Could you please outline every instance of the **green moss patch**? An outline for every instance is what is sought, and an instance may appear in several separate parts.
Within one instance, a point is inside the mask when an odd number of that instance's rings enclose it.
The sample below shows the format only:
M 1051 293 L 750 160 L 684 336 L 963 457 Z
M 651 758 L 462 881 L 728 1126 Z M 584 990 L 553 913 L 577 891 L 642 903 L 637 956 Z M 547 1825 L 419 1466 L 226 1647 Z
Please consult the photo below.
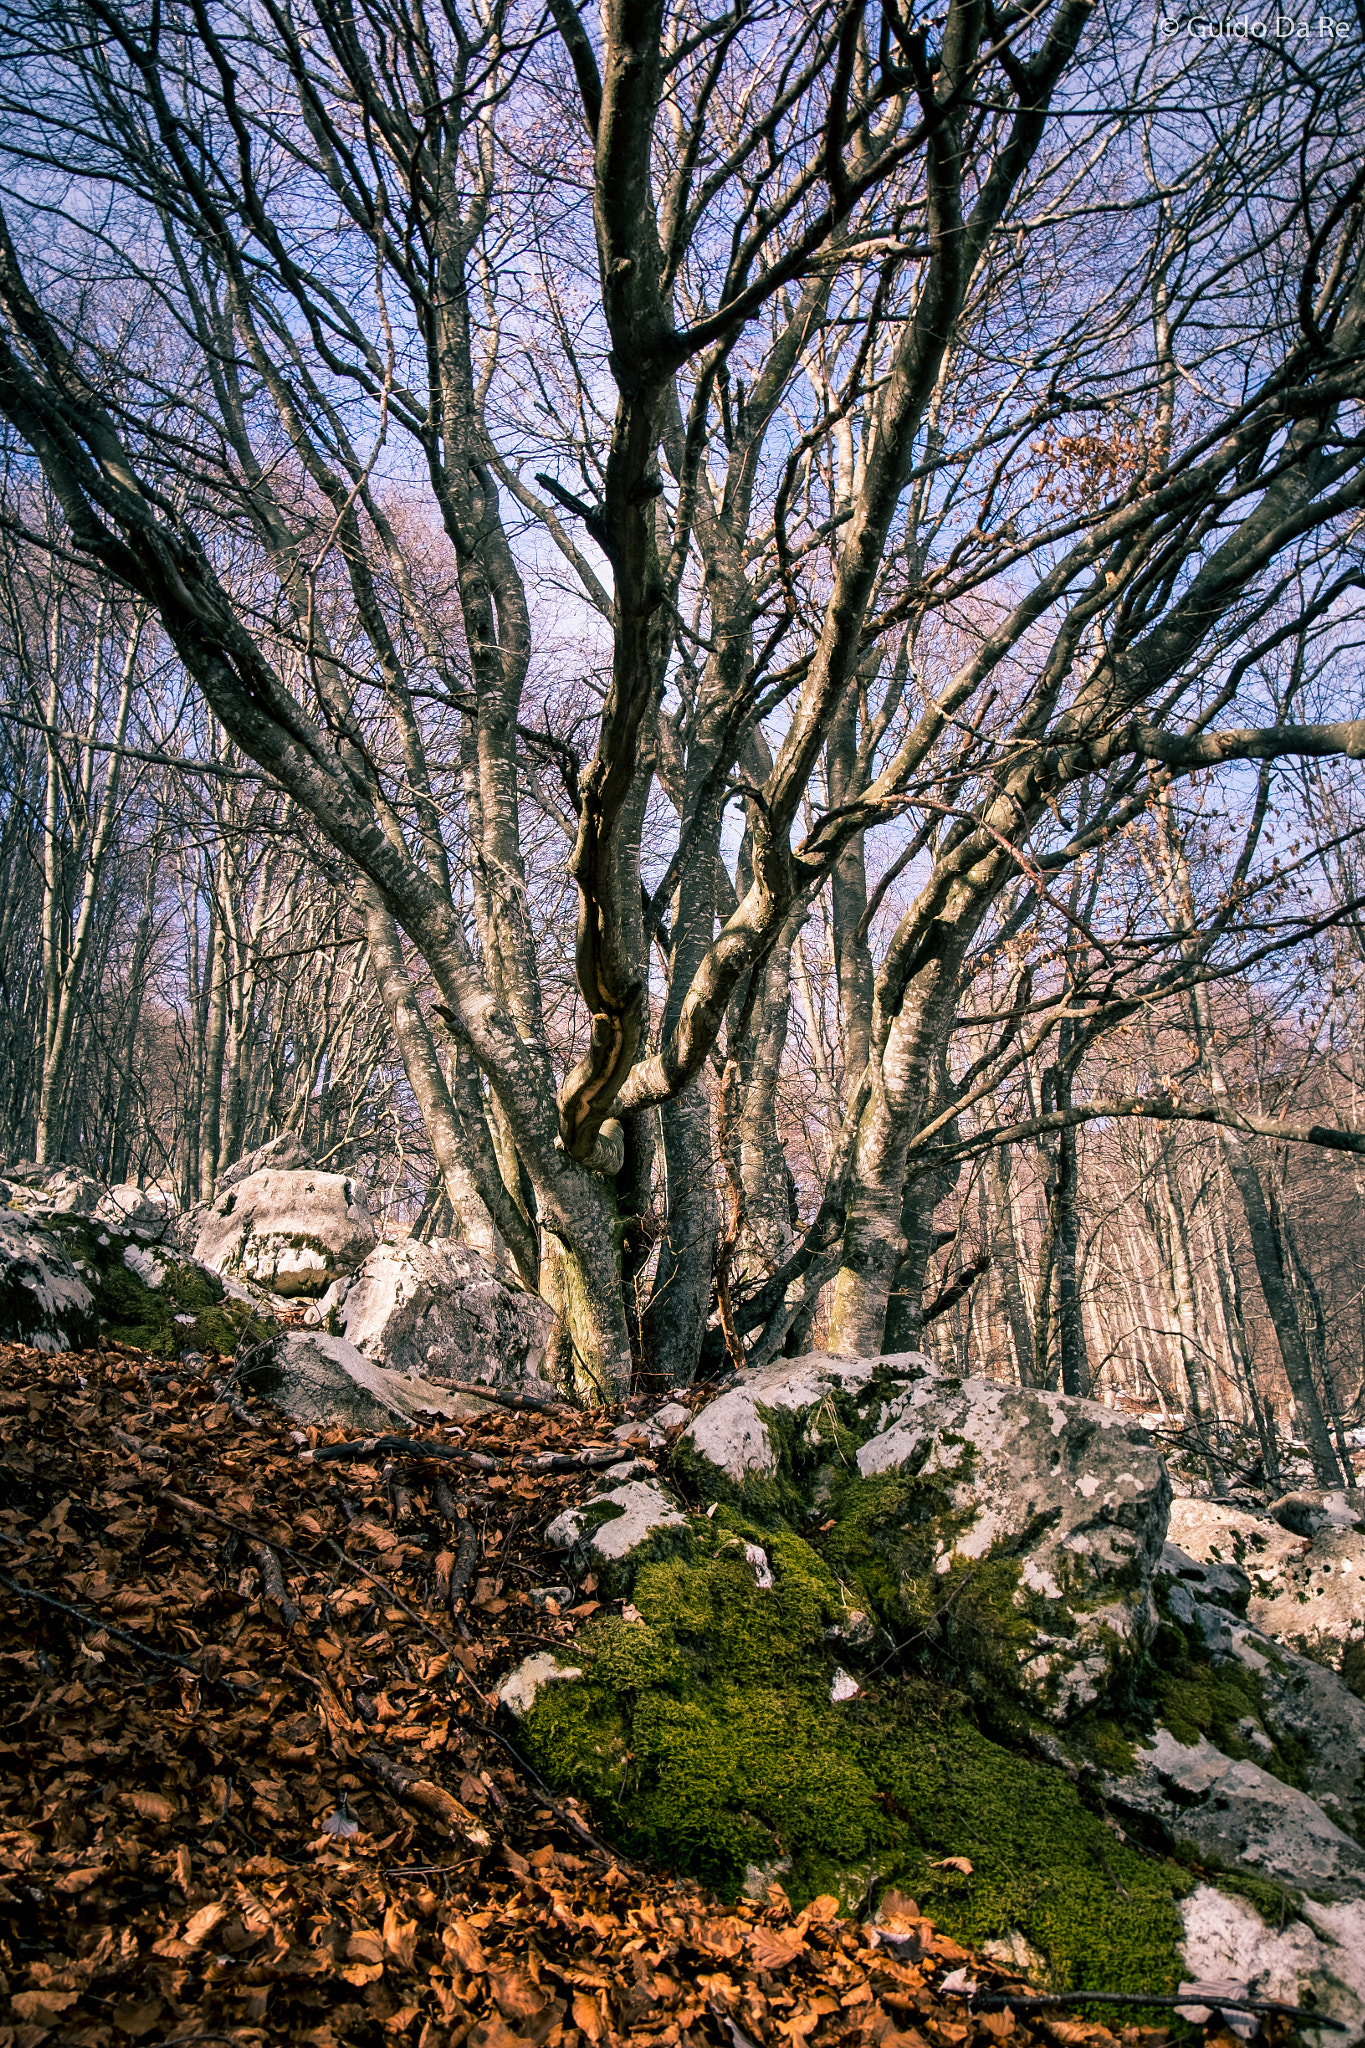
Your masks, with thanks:
M 242 1337 L 259 1342 L 274 1334 L 273 1327 L 246 1304 L 229 1298 L 216 1276 L 153 1246 L 144 1247 L 168 1267 L 161 1285 L 152 1290 L 123 1261 L 124 1247 L 142 1242 L 133 1237 L 95 1229 L 87 1220 L 79 1219 L 59 1224 L 60 1235 L 94 1293 L 103 1331 L 113 1339 L 167 1359 L 189 1349 L 231 1355 Z M 192 1316 L 192 1322 L 177 1322 L 177 1316 Z
M 623 1848 L 704 1880 L 730 1898 L 740 1890 L 747 1868 L 785 1859 L 784 1882 L 796 1902 L 830 1891 L 854 1905 L 877 1883 L 894 1882 L 958 1940 L 977 1942 L 1018 1929 L 1044 1953 L 1057 1986 L 1169 1990 L 1179 1976 L 1177 1899 L 1192 1882 L 1182 1870 L 1122 1845 L 1061 1772 L 1008 1751 L 977 1726 L 967 1699 L 940 1679 L 866 1677 L 862 1696 L 835 1707 L 828 1695 L 840 1645 L 825 1634 L 866 1597 L 847 1548 L 825 1556 L 793 1531 L 760 1532 L 734 1509 L 694 1523 L 696 1556 L 646 1564 L 633 1590 L 642 1623 L 602 1617 L 574 1639 L 583 1682 L 544 1688 L 521 1731 L 537 1768 L 554 1787 L 585 1797 Z M 776 1583 L 762 1592 L 742 1554 L 744 1540 L 764 1542 Z M 971 1876 L 934 1868 L 948 1855 L 971 1860 Z
M 1198 1639 L 1178 1624 L 1165 1620 L 1148 1655 L 1143 1675 L 1142 1716 L 1164 1726 L 1182 1745 L 1195 1746 L 1201 1734 L 1230 1758 L 1253 1761 L 1285 1783 L 1304 1789 L 1308 1754 L 1300 1739 L 1279 1733 L 1257 1676 L 1233 1659 L 1214 1665 Z M 1248 1741 L 1238 1728 L 1249 1716 L 1274 1746 L 1273 1754 Z

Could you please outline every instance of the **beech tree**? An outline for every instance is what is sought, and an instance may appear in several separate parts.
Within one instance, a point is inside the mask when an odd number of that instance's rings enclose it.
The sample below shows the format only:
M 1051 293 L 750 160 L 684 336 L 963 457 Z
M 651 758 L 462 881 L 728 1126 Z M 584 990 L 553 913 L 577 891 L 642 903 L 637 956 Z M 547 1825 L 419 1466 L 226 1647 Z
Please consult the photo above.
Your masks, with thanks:
M 964 1144 L 1055 1143 L 1052 1235 L 1064 1379 L 1080 1370 L 1074 1130 L 1120 1112 L 1255 1128 L 1208 1067 L 1203 1095 L 1076 1100 L 1085 1053 L 1136 1006 L 1198 986 L 1243 935 L 1237 873 L 1199 946 L 1150 905 L 1109 942 L 1104 858 L 1167 788 L 1256 764 L 1365 755 L 1351 662 L 1319 719 L 1264 683 L 1266 664 L 1294 634 L 1341 635 L 1358 599 L 1365 329 L 1358 62 L 1339 42 L 1207 46 L 1088 0 L 954 0 L 931 18 L 876 0 L 723 6 L 606 0 L 593 20 L 566 1 L 6 0 L 0 380 L 14 523 L 38 468 L 66 523 L 58 541 L 155 620 L 236 749 L 278 785 L 345 872 L 387 1015 L 460 1228 L 561 1309 L 566 1377 L 599 1394 L 695 1372 L 714 1300 L 717 1342 L 738 1363 L 806 1342 L 819 1291 L 833 1281 L 829 1345 L 871 1353 L 917 1336 L 934 1218 Z M 803 925 L 827 919 L 834 967 L 829 1149 L 814 1218 L 794 1220 L 774 1091 L 804 969 Z M 560 927 L 541 911 L 557 871 L 575 886 L 577 1022 L 548 1007 Z M 1026 1059 L 1041 1077 L 1031 1115 L 995 1132 L 976 1113 Z

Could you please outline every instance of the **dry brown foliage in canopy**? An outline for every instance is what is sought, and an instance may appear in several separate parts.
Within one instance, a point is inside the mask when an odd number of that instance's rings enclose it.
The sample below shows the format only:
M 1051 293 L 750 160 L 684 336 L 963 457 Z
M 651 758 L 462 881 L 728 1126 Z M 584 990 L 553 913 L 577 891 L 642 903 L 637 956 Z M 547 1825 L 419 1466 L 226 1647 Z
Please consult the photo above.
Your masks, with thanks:
M 966 2014 L 936 1987 L 971 1958 L 905 1905 L 891 1946 L 820 1899 L 797 1914 L 777 1886 L 764 1903 L 725 1908 L 693 1885 L 631 1866 L 595 1839 L 589 1813 L 551 1798 L 494 1728 L 496 1675 L 531 1649 L 565 1643 L 595 1602 L 558 1615 L 528 1597 L 550 1575 L 538 1530 L 593 1483 L 589 1472 L 528 1472 L 516 1459 L 601 1445 L 608 1418 L 495 1412 L 429 1438 L 505 1462 L 501 1473 L 453 1465 L 303 1464 L 304 1434 L 263 1403 L 241 1415 L 198 1375 L 125 1350 L 50 1357 L 0 1345 L 0 1876 L 3 2048 L 170 2048 L 177 2043 L 411 2044 L 411 2048 L 565 2048 L 622 2042 L 979 2048 L 1007 2037 L 1108 2048 L 1115 2038 L 1099 2026 L 1054 2017 Z M 972 1965 L 984 1985 L 1019 1985 L 1007 1972 Z M 1131 2029 L 1123 2039 L 1151 2048 L 1165 2036 Z

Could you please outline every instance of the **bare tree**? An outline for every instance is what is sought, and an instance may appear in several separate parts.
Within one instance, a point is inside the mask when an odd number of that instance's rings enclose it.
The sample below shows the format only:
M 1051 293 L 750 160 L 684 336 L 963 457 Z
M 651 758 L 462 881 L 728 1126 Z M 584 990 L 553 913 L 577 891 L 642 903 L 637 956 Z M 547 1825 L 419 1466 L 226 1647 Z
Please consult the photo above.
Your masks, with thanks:
M 1068 1385 L 1086 1376 L 1072 1132 L 1108 1107 L 1073 1095 L 1086 1052 L 1137 1007 L 1215 970 L 1217 949 L 1170 954 L 1170 927 L 1124 923 L 1121 958 L 1105 932 L 1099 860 L 1163 788 L 1251 761 L 1365 756 L 1349 682 L 1311 723 L 1258 696 L 1258 663 L 1296 619 L 1336 631 L 1357 599 L 1363 367 L 1358 76 L 1348 51 L 1156 46 L 1124 10 L 952 0 L 937 23 L 849 0 L 801 11 L 607 1 L 593 30 L 569 5 L 336 10 L 327 0 L 141 9 L 112 0 L 5 5 L 11 206 L 0 244 L 0 390 L 15 521 L 39 468 L 66 522 L 62 541 L 154 617 L 236 749 L 273 781 L 339 860 L 451 1205 L 482 1243 L 499 1236 L 564 1317 L 567 1374 L 600 1392 L 693 1373 L 719 1277 L 728 1346 L 761 1357 L 799 1339 L 831 1278 L 830 1344 L 878 1351 L 900 1302 L 916 1317 L 956 1148 L 997 1142 L 976 1112 L 1032 1062 L 1048 1091 L 1000 1135 L 1054 1135 L 1060 1365 Z M 839 1115 L 811 1224 L 795 1235 L 777 1190 L 777 1088 L 805 917 L 830 918 Z M 576 885 L 577 1022 L 546 1010 L 561 944 L 546 846 Z M 598 660 L 537 679 L 558 584 Z M 224 900 L 211 936 L 208 1030 L 216 1046 L 235 913 Z M 1141 1102 L 1138 1112 L 1246 1127 L 1210 1081 L 1205 1100 Z M 1046 956 L 1001 1007 L 984 993 L 1021 934 Z M 421 999 L 429 976 L 453 1040 L 443 1064 Z M 1214 937 L 1242 943 L 1235 903 Z

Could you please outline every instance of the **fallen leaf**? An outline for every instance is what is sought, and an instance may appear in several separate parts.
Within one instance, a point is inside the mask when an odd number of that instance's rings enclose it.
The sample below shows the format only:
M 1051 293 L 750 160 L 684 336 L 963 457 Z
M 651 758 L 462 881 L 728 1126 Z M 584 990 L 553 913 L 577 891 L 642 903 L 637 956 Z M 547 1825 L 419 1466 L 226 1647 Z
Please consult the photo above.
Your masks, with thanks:
M 758 1927 L 751 1938 L 750 1948 L 755 1966 L 762 1972 L 772 1973 L 785 1968 L 801 1953 L 805 1946 L 804 1935 L 794 1930 L 773 1931 L 765 1927 Z
M 178 1809 L 175 1803 L 158 1793 L 141 1789 L 122 1795 L 124 1802 L 142 1819 L 165 1824 L 175 1819 Z
M 229 1907 L 221 1902 L 212 1902 L 201 1908 L 191 1916 L 185 1928 L 183 1939 L 188 1949 L 195 1950 L 202 1946 L 216 1930 L 229 1916 Z
M 952 1870 L 970 1876 L 973 1872 L 973 1866 L 970 1860 L 965 1857 L 953 1856 L 941 1860 L 930 1865 L 929 1868 Z

